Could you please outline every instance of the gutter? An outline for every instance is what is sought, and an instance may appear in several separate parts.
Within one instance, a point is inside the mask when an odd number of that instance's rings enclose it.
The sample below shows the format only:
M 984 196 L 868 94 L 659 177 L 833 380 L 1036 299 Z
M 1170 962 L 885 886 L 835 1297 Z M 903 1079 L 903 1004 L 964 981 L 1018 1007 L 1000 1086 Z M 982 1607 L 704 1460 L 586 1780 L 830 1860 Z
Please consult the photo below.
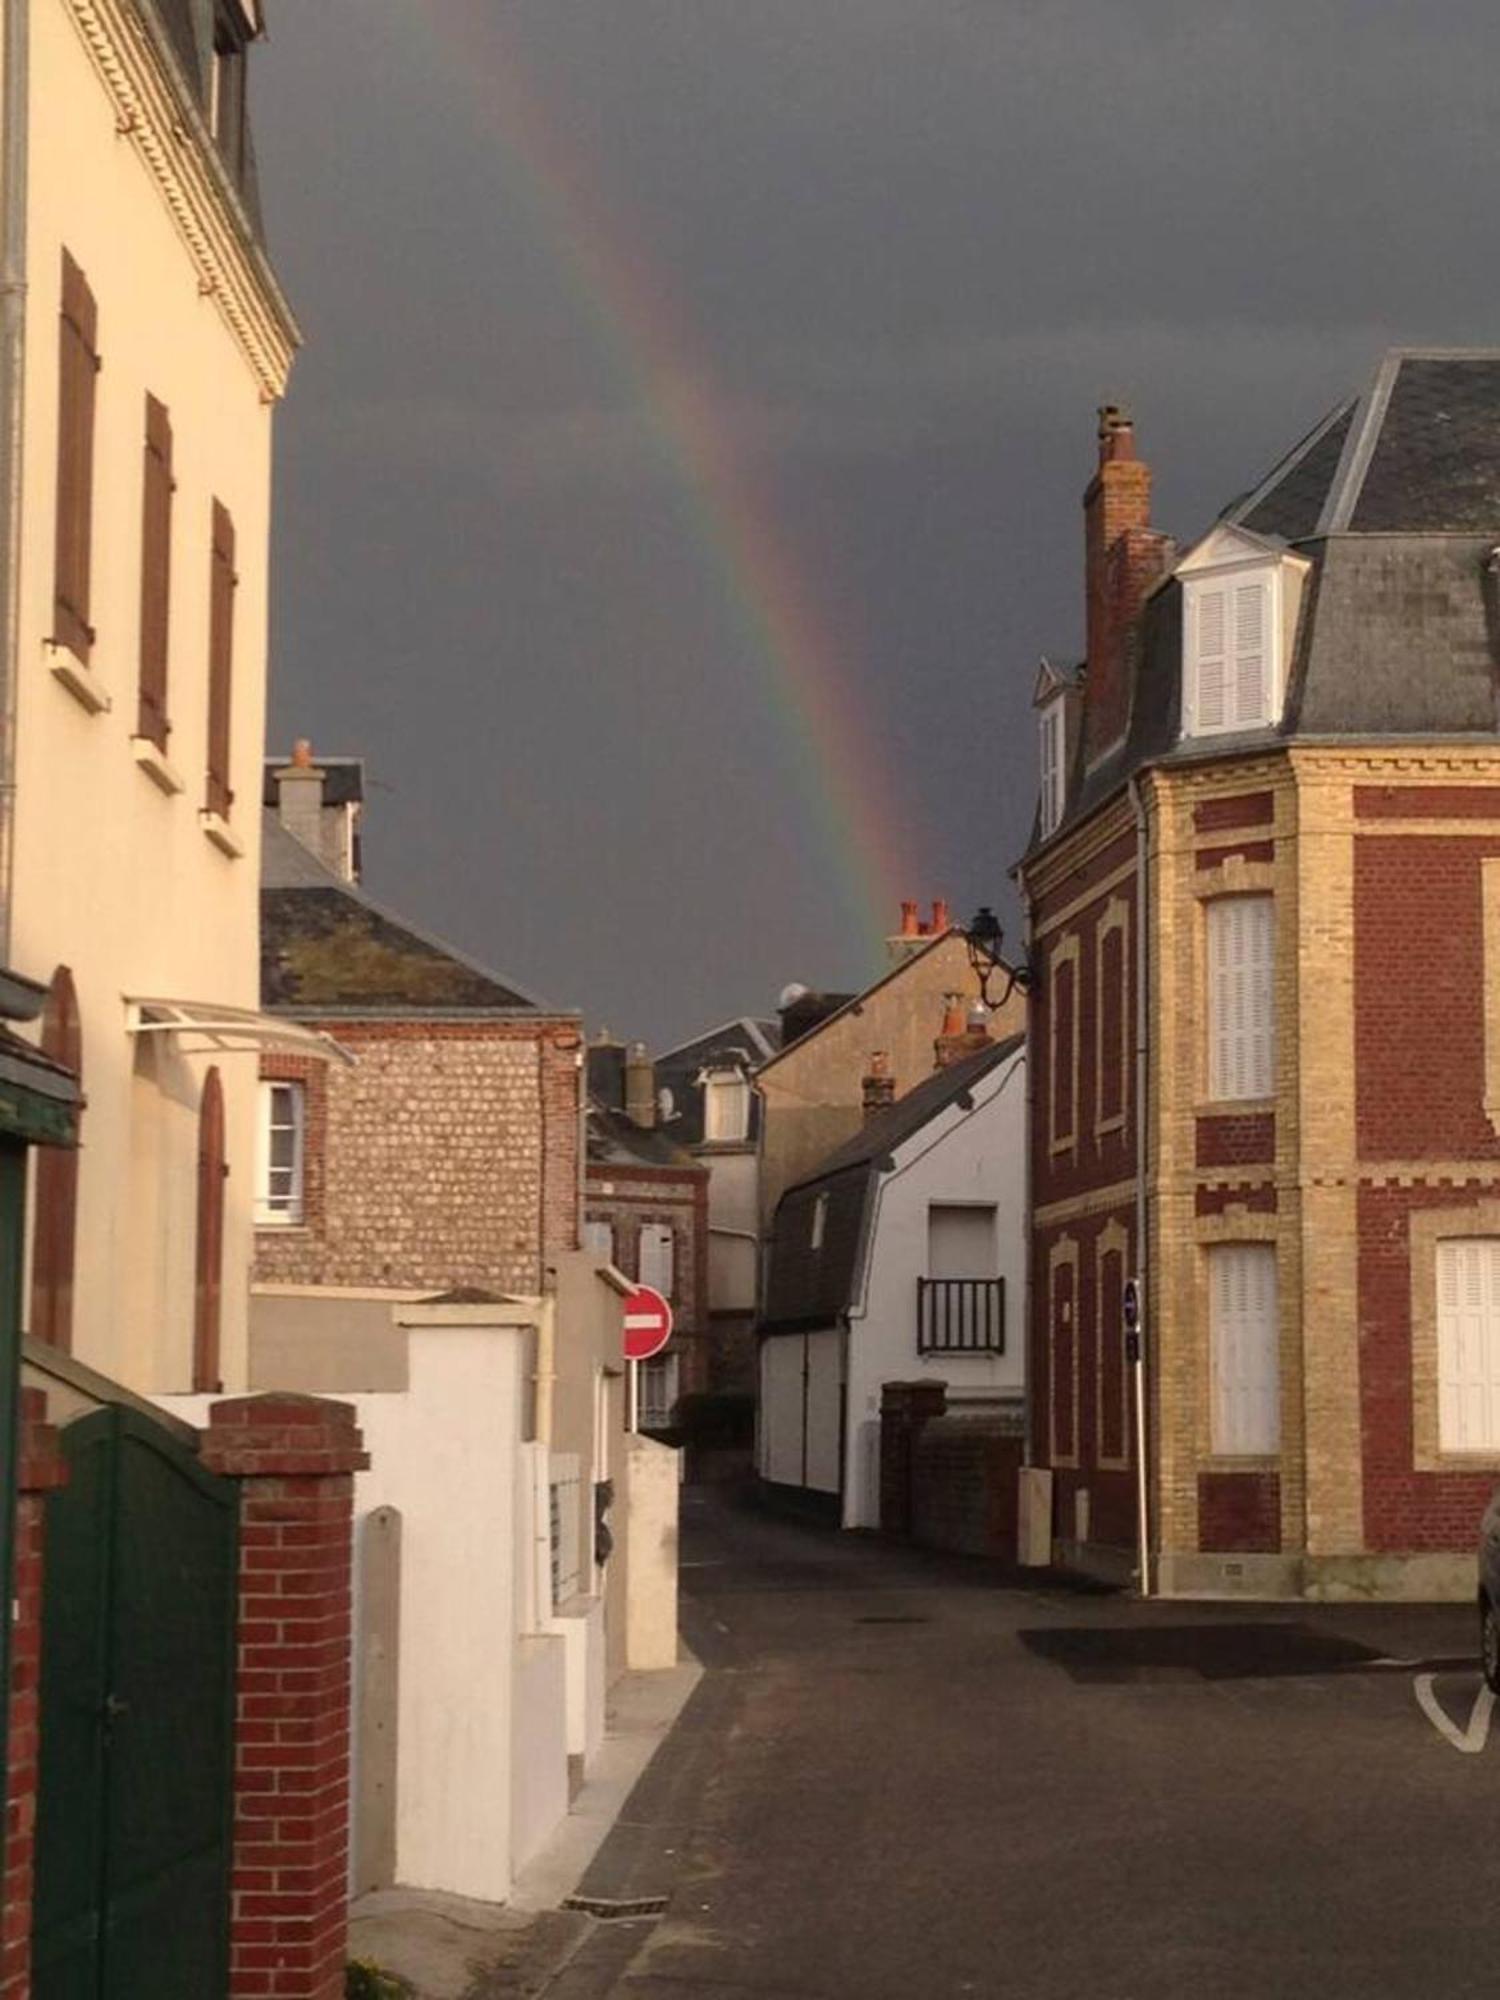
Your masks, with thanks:
M 0 180 L 0 423 L 0 964 L 9 964 L 12 930 L 16 722 L 20 645 L 21 486 L 23 476 L 25 320 L 27 297 L 27 200 L 29 149 L 29 0 L 3 0 L 4 14 L 0 34 L 0 64 L 3 68 L 3 94 L 0 98 Z

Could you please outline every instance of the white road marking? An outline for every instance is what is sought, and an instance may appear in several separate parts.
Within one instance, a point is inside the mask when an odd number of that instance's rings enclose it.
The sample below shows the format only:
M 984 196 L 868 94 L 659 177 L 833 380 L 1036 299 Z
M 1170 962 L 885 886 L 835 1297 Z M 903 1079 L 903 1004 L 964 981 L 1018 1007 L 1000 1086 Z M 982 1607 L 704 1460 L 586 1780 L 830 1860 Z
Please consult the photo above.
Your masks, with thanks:
M 1467 1728 L 1460 1730 L 1438 1701 L 1434 1689 L 1435 1675 L 1428 1673 L 1415 1676 L 1413 1685 L 1418 1705 L 1440 1735 L 1460 1753 L 1474 1755 L 1484 1751 L 1488 1737 L 1496 1698 L 1487 1686 L 1482 1684 L 1475 1699 Z

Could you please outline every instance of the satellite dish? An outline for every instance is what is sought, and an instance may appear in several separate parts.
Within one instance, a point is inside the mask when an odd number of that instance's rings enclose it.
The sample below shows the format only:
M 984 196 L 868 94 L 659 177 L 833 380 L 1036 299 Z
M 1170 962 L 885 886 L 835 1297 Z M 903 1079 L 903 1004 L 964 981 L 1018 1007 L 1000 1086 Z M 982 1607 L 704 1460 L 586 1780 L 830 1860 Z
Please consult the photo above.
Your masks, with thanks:
M 779 1012 L 783 1012 L 808 995 L 809 989 L 806 985 L 799 982 L 792 982 L 785 986 L 780 993 L 777 1004 Z
M 676 1115 L 675 1097 L 671 1088 L 664 1086 L 657 1091 L 657 1113 L 659 1122 L 667 1122 Z

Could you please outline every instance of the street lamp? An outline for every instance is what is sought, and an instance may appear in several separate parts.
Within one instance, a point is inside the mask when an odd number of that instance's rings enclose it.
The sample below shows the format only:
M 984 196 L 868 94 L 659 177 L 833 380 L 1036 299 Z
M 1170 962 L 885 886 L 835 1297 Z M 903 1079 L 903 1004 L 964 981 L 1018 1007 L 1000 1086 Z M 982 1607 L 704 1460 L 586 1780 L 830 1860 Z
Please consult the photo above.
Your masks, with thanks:
M 1004 932 L 992 908 L 982 905 L 964 931 L 970 965 L 979 983 L 980 997 L 986 1009 L 1002 1007 L 1018 987 L 1024 994 L 1034 991 L 1038 983 L 1035 971 L 1028 959 L 1017 965 L 1010 964 L 1003 956 Z M 1005 991 L 992 1002 L 988 983 L 1003 972 L 1006 979 Z

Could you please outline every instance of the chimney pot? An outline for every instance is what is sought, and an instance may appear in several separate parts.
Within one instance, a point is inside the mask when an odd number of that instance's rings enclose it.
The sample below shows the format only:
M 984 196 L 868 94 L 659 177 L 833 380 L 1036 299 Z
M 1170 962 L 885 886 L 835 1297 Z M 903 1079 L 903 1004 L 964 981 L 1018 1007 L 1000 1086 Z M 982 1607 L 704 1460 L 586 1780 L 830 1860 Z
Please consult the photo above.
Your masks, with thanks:
M 916 936 L 919 930 L 917 913 L 918 907 L 916 900 L 906 900 L 901 902 L 901 917 L 900 934 L 904 936 Z
M 934 934 L 941 934 L 947 931 L 951 926 L 950 908 L 946 899 L 935 899 L 932 906 L 932 919 L 931 928 Z
M 291 762 L 293 766 L 299 770 L 310 770 L 313 765 L 313 755 L 310 740 L 304 737 L 296 740 L 293 747 Z
M 1107 402 L 1099 407 L 1098 443 L 1100 465 L 1115 460 L 1135 458 L 1133 419 L 1122 406 Z
M 896 1095 L 895 1081 L 890 1072 L 888 1051 L 880 1050 L 871 1053 L 867 1072 L 862 1080 L 862 1099 L 864 1116 L 867 1121 L 882 1112 L 894 1103 Z
M 625 1114 L 641 1129 L 650 1129 L 655 1125 L 657 1106 L 654 1065 L 643 1042 L 635 1040 L 628 1045 L 625 1063 Z

